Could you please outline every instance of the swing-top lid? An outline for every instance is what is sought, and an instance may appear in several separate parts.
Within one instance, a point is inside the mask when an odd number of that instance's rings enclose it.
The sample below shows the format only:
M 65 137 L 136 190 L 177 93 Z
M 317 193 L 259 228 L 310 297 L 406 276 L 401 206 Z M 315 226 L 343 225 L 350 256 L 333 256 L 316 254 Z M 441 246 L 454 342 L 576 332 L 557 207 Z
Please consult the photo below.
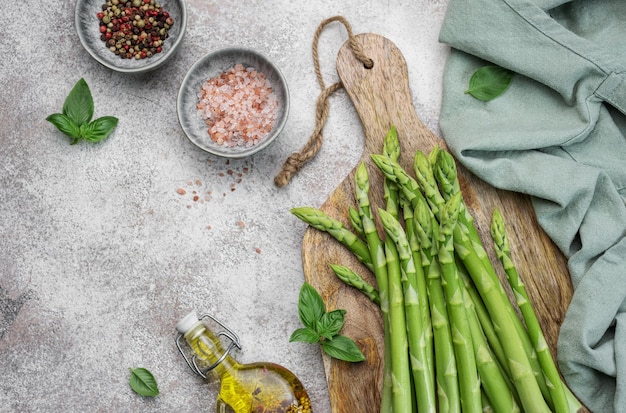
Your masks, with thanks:
M 176 330 L 183 334 L 190 330 L 199 320 L 196 311 L 192 311 L 180 320 L 176 325 Z

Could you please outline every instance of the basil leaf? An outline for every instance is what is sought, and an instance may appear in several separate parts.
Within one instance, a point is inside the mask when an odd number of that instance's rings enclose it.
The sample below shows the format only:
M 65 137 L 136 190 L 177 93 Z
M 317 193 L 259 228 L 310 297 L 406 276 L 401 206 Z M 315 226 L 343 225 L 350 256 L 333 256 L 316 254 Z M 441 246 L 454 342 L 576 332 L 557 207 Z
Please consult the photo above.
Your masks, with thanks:
M 314 287 L 305 282 L 300 289 L 298 307 L 298 311 L 300 319 L 304 325 L 304 326 L 315 330 L 317 326 L 317 322 L 323 315 L 326 311 L 325 303 L 320 295 Z
M 342 309 L 324 313 L 323 315 L 317 323 L 317 333 L 322 336 L 330 340 L 339 333 L 344 324 L 344 316 L 347 311 Z
M 118 118 L 111 116 L 105 116 L 96 119 L 93 121 L 87 124 L 84 132 L 82 136 L 89 142 L 99 142 L 108 137 L 116 127 L 118 123 Z
M 288 342 L 301 342 L 314 343 L 318 343 L 321 337 L 313 330 L 309 328 L 299 328 L 294 331 L 291 336 Z
M 464 92 L 471 95 L 477 99 L 483 101 L 489 101 L 501 95 L 509 86 L 514 76 L 514 72 L 504 68 L 494 65 L 488 65 L 480 68 L 474 72 L 469 81 L 469 88 Z
M 50 122 L 60 131 L 66 135 L 74 139 L 75 142 L 80 136 L 80 125 L 77 124 L 71 119 L 64 114 L 57 113 L 47 116 L 46 120 Z
M 138 368 L 134 369 L 130 368 L 131 376 L 129 382 L 131 388 L 138 394 L 145 397 L 153 397 L 158 396 L 159 392 L 156 380 L 150 371 L 144 368 Z
M 365 357 L 355 342 L 351 339 L 343 335 L 337 335 L 331 340 L 326 340 L 321 344 L 324 351 L 330 356 L 337 359 L 352 362 L 357 362 L 365 360 Z
M 79 129 L 80 137 L 83 138 L 89 133 L 89 125 L 88 123 L 84 123 L 80 125 Z
M 94 110 L 94 102 L 89 88 L 85 80 L 82 77 L 75 85 L 67 97 L 63 106 L 62 113 L 69 118 L 75 123 L 79 125 L 89 122 L 93 116 Z

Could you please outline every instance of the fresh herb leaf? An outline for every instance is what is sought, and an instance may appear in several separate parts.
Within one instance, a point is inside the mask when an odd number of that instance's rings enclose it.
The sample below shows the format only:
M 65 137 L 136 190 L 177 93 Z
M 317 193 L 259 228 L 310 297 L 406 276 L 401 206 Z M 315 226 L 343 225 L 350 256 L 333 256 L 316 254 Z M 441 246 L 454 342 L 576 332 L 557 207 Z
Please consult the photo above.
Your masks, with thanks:
M 315 329 L 318 321 L 326 311 L 325 303 L 319 293 L 309 283 L 304 283 L 301 288 L 299 295 L 298 311 L 300 319 L 305 326 L 310 328 Z
M 349 362 L 359 362 L 365 360 L 365 357 L 359 348 L 353 340 L 343 335 L 337 335 L 333 337 L 333 339 L 322 342 L 322 347 L 325 352 L 332 357 Z
M 50 122 L 59 130 L 68 136 L 75 139 L 79 138 L 80 134 L 80 125 L 77 124 L 71 119 L 65 115 L 60 113 L 56 113 L 48 116 L 46 120 Z
M 344 324 L 344 316 L 346 312 L 345 310 L 335 310 L 330 312 L 325 313 L 320 319 L 317 324 L 317 331 L 319 335 L 324 337 L 330 340 L 339 333 Z
M 320 343 L 324 351 L 330 356 L 344 361 L 355 362 L 361 361 L 365 359 L 356 343 L 349 338 L 338 333 L 344 325 L 346 310 L 340 309 L 327 312 L 325 304 L 321 296 L 314 287 L 307 283 L 304 283 L 300 290 L 298 306 L 298 311 L 301 322 L 305 325 L 305 328 L 296 329 L 292 334 L 289 341 L 294 342 Z
M 318 343 L 320 340 L 320 335 L 314 330 L 306 327 L 304 328 L 300 328 L 295 330 L 292 334 L 289 340 L 291 342 L 297 342 Z
M 76 124 L 81 125 L 90 121 L 94 112 L 94 105 L 91 92 L 85 80 L 82 77 L 75 85 L 65 100 L 62 113 L 74 121 Z
M 496 65 L 488 65 L 477 69 L 471 77 L 469 83 L 469 88 L 464 92 L 482 101 L 489 101 L 501 95 L 509 86 L 514 76 L 514 72 Z
M 105 116 L 91 121 L 94 113 L 94 105 L 91 92 L 85 80 L 81 78 L 72 89 L 65 101 L 62 109 L 62 113 L 56 113 L 49 116 L 45 119 L 50 122 L 60 131 L 72 139 L 70 144 L 75 144 L 83 139 L 92 142 L 98 142 L 108 137 L 118 124 L 118 119 L 111 116 Z
M 131 374 L 129 381 L 130 387 L 138 394 L 145 397 L 153 397 L 158 396 L 159 392 L 156 380 L 150 371 L 144 368 L 138 368 L 134 369 L 130 368 Z
M 118 124 L 118 119 L 114 117 L 110 116 L 105 116 L 96 119 L 89 123 L 85 132 L 83 136 L 87 141 L 92 142 L 98 142 L 108 137 Z

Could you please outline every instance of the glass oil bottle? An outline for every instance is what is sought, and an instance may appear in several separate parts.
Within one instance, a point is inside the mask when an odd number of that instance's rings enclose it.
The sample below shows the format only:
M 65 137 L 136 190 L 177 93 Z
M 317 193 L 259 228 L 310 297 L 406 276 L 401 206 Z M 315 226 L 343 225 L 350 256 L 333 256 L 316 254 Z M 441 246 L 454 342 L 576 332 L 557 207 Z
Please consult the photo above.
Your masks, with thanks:
M 194 311 L 179 321 L 176 328 L 179 333 L 176 340 L 177 347 L 191 369 L 206 380 L 209 373 L 215 374 L 220 381 L 220 387 L 216 405 L 216 413 L 312 413 L 309 397 L 301 382 L 291 371 L 277 364 L 264 362 L 241 364 L 229 353 L 235 348 L 241 348 L 237 335 L 220 322 L 210 315 L 197 316 Z M 212 331 L 207 322 L 209 320 L 224 330 L 216 334 Z M 187 351 L 194 354 L 189 358 L 183 348 L 182 341 L 185 341 L 188 347 Z M 220 338 L 229 342 L 226 347 Z

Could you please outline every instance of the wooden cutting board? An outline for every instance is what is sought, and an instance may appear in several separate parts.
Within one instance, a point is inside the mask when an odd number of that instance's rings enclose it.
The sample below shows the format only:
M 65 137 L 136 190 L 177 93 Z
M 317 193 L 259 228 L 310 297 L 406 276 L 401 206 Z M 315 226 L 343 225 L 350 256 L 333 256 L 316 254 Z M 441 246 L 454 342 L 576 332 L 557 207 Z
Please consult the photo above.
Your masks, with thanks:
M 332 411 L 338 413 L 354 412 L 373 413 L 379 410 L 383 365 L 383 331 L 379 309 L 360 293 L 339 282 L 327 265 L 333 263 L 348 265 L 375 285 L 374 276 L 353 257 L 349 251 L 325 233 L 309 228 L 304 234 L 302 255 L 305 279 L 321 293 L 329 309 L 346 309 L 346 323 L 342 332 L 355 340 L 368 358 L 365 362 L 353 364 L 335 360 L 324 355 L 324 366 L 328 384 Z M 369 154 L 381 152 L 384 137 L 392 124 L 397 128 L 402 150 L 400 161 L 407 171 L 412 171 L 412 160 L 416 149 L 428 153 L 435 144 L 445 148 L 445 143 L 425 126 L 416 114 L 409 87 L 407 66 L 401 51 L 389 40 L 376 34 L 360 34 L 357 38 L 364 51 L 374 62 L 373 68 L 367 69 L 354 56 L 347 41 L 338 52 L 337 69 L 340 78 L 361 120 L 365 138 L 365 145 L 361 158 L 367 165 L 370 176 L 372 205 L 383 206 L 382 175 L 370 161 Z M 503 214 L 507 223 L 512 253 L 544 330 L 550 348 L 555 351 L 559 328 L 572 294 L 572 287 L 564 257 L 538 225 L 528 196 L 498 190 L 486 184 L 459 166 L 463 195 L 497 270 L 501 268 L 493 253 L 489 228 L 493 209 L 497 206 Z M 349 227 L 348 206 L 354 206 L 354 169 L 331 194 L 320 208 Z M 501 280 L 506 280 L 504 273 L 500 271 Z

